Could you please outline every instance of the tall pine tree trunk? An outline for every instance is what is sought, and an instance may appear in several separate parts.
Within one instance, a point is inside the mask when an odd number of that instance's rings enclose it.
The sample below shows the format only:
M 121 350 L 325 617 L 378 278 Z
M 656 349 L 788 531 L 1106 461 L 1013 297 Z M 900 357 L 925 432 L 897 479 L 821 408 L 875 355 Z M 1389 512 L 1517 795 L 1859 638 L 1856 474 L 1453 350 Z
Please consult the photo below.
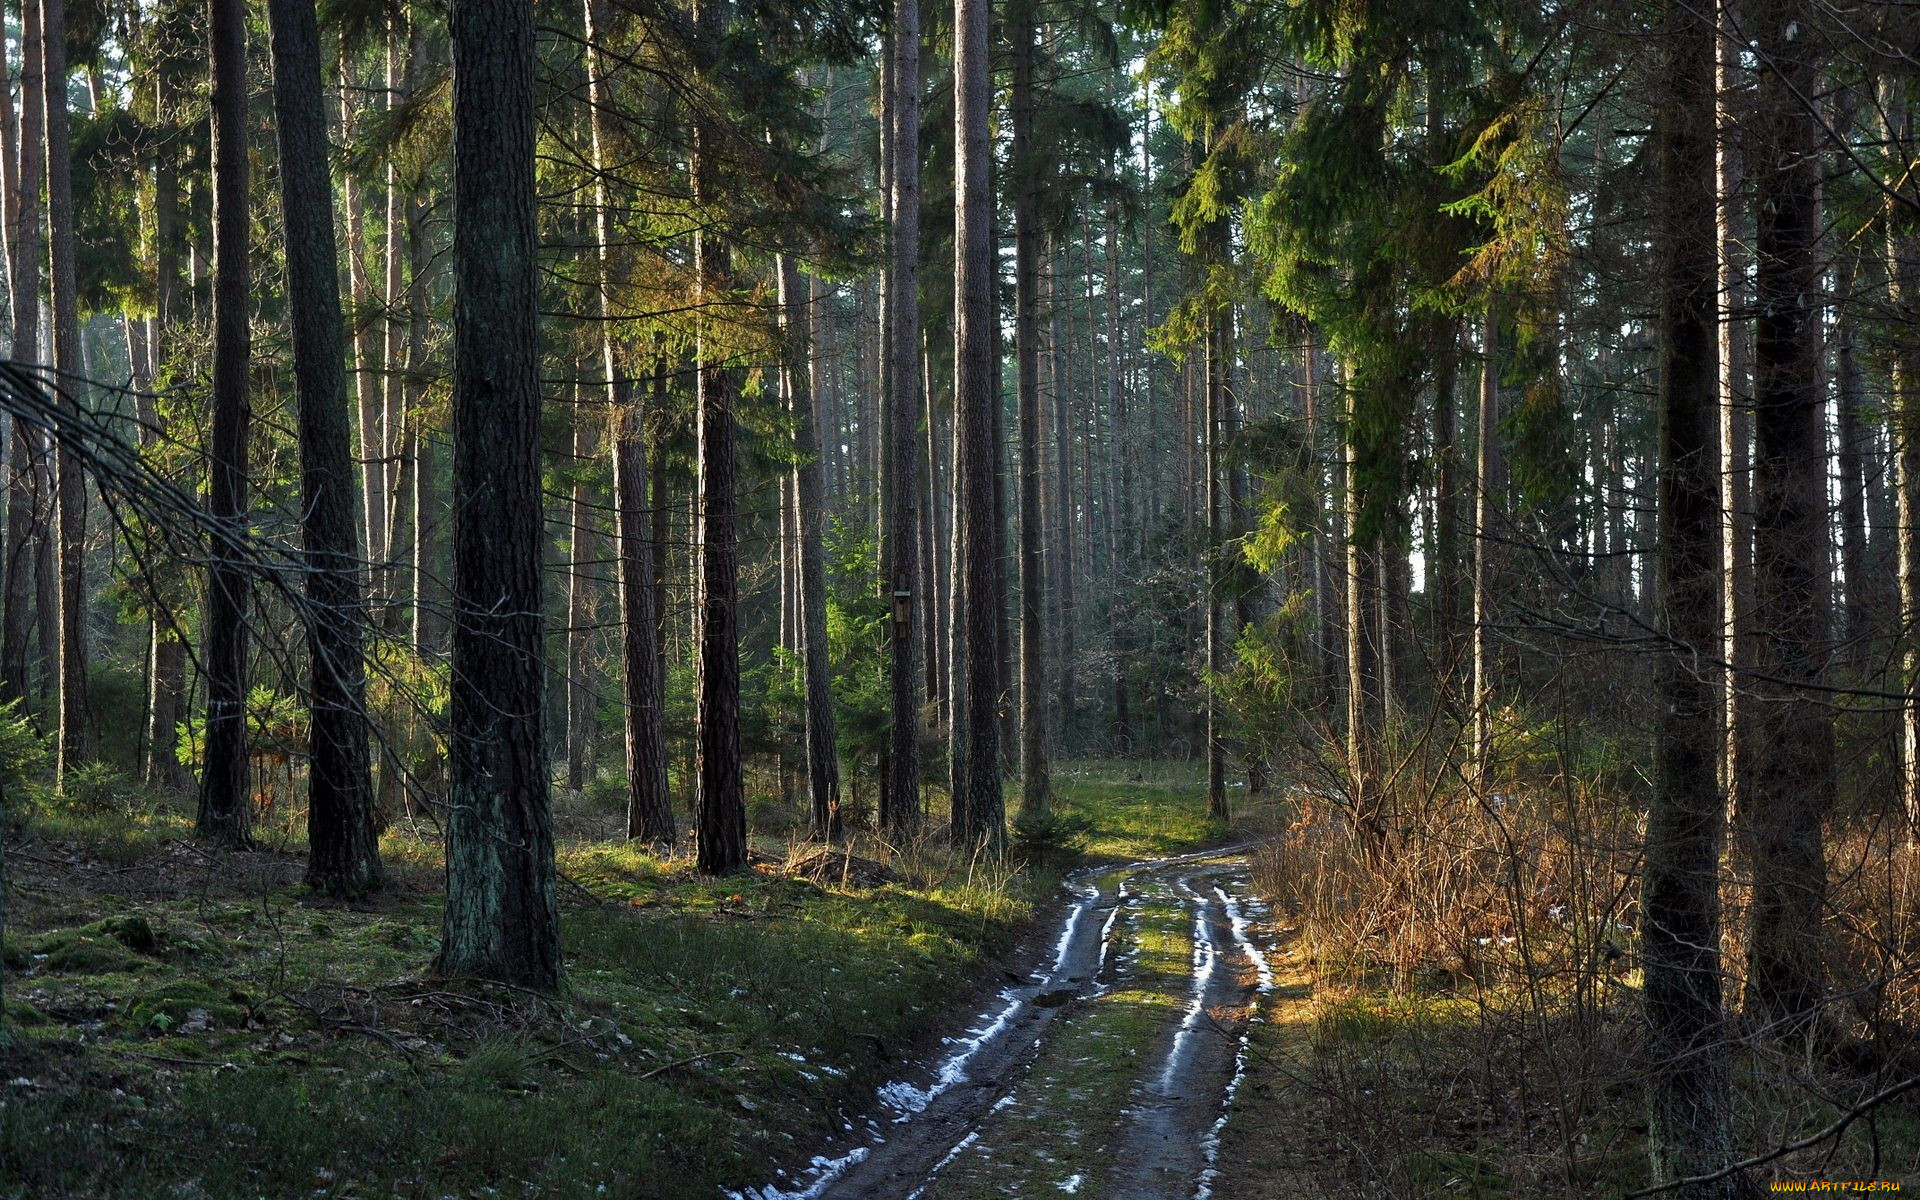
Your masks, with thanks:
M 810 809 L 814 836 L 835 841 L 842 835 L 836 725 L 831 690 L 831 664 L 826 625 L 826 586 L 823 542 L 827 515 L 817 431 L 816 379 L 821 361 L 809 332 L 808 314 L 824 303 L 825 293 L 810 277 L 803 285 L 796 263 L 783 257 L 779 264 L 779 298 L 790 358 L 786 369 L 788 406 L 795 432 L 797 455 L 793 476 L 798 540 L 800 649 Z M 802 363 L 791 359 L 804 355 Z
M 1019 414 L 1019 489 L 1020 627 L 1019 679 L 1021 814 L 1044 814 L 1050 798 L 1045 648 L 1046 637 L 1045 538 L 1041 523 L 1041 456 L 1043 441 L 1039 388 L 1037 298 L 1040 232 L 1038 207 L 1041 187 L 1033 145 L 1035 28 L 1032 0 L 1015 0 L 1010 10 L 1012 49 L 1012 155 L 1019 187 L 1015 197 L 1015 312 L 1016 398 Z
M 317 20 L 312 0 L 270 0 L 276 126 L 278 131 L 288 307 L 292 329 L 299 442 L 307 609 L 304 614 L 310 657 L 311 768 L 308 799 L 309 887 L 335 897 L 357 897 L 380 886 L 381 874 L 371 788 L 360 617 L 364 605 L 342 351 L 342 324 Z
M 53 324 L 53 365 L 59 376 L 63 406 L 73 411 L 86 401 L 85 364 L 78 313 L 77 277 L 67 105 L 66 0 L 39 0 L 42 10 L 42 60 L 45 119 L 45 162 L 49 240 L 49 293 Z M 90 754 L 84 564 L 87 502 L 84 474 L 78 457 L 61 447 L 54 456 L 59 595 L 58 655 L 60 687 L 56 774 L 60 782 Z
M 251 367 L 248 181 L 246 94 L 246 20 L 243 0 L 210 0 L 214 206 L 214 331 L 210 514 L 223 525 L 227 542 L 215 544 L 209 563 L 204 661 L 208 699 L 198 820 L 199 836 L 236 848 L 250 845 L 251 805 L 246 737 L 246 640 L 250 587 L 248 564 L 238 560 L 236 542 L 247 534 L 247 438 L 251 415 L 249 381 Z
M 1710 17 L 1687 3 L 1670 3 L 1666 93 L 1656 118 L 1654 150 L 1666 227 L 1659 243 L 1664 274 L 1661 291 L 1658 626 L 1673 643 L 1655 667 L 1658 704 L 1655 786 L 1647 821 L 1643 893 L 1644 1000 L 1650 1059 L 1648 1145 L 1656 1180 L 1671 1181 L 1714 1172 L 1730 1164 L 1733 1146 L 1721 992 L 1718 865 L 1723 822 L 1716 780 L 1715 680 L 1696 666 L 1719 639 L 1716 556 L 1720 525 L 1716 444 L 1714 175 L 1710 153 L 1713 28 Z M 1742 1180 L 1733 1177 L 1676 1193 L 1696 1197 L 1743 1195 Z
M 561 966 L 548 761 L 542 727 L 543 693 L 541 554 L 544 533 L 541 513 L 535 211 L 534 43 L 532 9 L 516 0 L 465 0 L 452 8 L 454 195 L 454 578 L 450 722 L 450 797 L 442 948 L 435 968 L 444 975 L 488 978 L 545 991 L 558 986 Z
M 998 329 L 995 313 L 995 244 L 989 135 L 991 88 L 989 37 L 990 9 L 987 0 L 954 0 L 955 139 L 955 337 L 956 471 L 962 496 L 958 511 L 965 591 L 955 602 L 964 623 L 964 672 L 956 658 L 956 676 L 965 691 L 956 693 L 955 722 L 966 730 L 965 777 L 953 801 L 952 827 L 957 843 L 1000 848 L 1005 840 L 999 717 L 996 704 L 1000 674 L 998 611 L 1004 607 L 996 566 L 1002 547 L 995 479 L 1000 470 L 995 432 Z
M 1793 0 L 1763 0 L 1750 6 L 1746 26 L 1767 69 L 1760 72 L 1750 154 L 1756 218 L 1754 533 L 1755 584 L 1754 771 L 1741 807 L 1752 851 L 1753 877 L 1746 1004 L 1791 1038 L 1812 1030 L 1825 997 L 1823 919 L 1827 885 L 1822 823 L 1833 805 L 1835 786 L 1832 711 L 1824 695 L 1798 685 L 1820 683 L 1829 646 L 1830 581 L 1825 423 L 1820 381 L 1821 333 L 1818 313 L 1820 132 L 1817 118 L 1805 105 L 1818 81 L 1813 38 L 1804 34 L 1805 11 Z

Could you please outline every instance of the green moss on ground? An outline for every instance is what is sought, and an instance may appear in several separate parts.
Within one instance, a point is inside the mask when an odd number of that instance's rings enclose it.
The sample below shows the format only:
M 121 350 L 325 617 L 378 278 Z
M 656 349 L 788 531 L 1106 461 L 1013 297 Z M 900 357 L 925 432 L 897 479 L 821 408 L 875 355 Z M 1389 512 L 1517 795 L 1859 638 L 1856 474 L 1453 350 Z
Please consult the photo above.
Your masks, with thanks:
M 422 838 L 389 836 L 392 888 L 373 903 L 323 904 L 300 890 L 297 853 L 261 853 L 214 861 L 151 831 L 172 828 L 163 818 L 89 814 L 85 839 L 70 816 L 25 831 L 8 946 L 8 1031 L 0 1122 L 0 1197 L 44 1198 L 465 1196 L 711 1198 L 720 1187 L 762 1182 L 836 1129 L 835 1112 L 860 1108 L 946 1021 L 1056 890 L 1057 873 L 856 842 L 851 857 L 762 841 L 755 871 L 715 881 L 624 844 L 562 838 L 564 994 L 552 998 L 425 977 L 440 934 L 437 847 Z M 1136 788 L 1073 778 L 1062 788 L 1102 855 L 1139 857 L 1192 848 L 1214 831 L 1174 810 L 1200 806 L 1197 793 L 1171 783 Z

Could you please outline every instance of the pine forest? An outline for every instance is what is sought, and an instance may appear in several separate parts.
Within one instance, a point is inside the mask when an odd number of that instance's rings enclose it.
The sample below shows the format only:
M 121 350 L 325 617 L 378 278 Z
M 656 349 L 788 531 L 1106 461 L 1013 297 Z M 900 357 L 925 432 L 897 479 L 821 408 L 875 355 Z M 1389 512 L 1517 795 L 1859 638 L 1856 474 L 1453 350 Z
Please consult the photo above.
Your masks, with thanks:
M 1887 0 L 0 0 L 0 1200 L 1267 1200 L 1285 1196 L 1735 1198 L 1920 1187 L 1920 23 Z

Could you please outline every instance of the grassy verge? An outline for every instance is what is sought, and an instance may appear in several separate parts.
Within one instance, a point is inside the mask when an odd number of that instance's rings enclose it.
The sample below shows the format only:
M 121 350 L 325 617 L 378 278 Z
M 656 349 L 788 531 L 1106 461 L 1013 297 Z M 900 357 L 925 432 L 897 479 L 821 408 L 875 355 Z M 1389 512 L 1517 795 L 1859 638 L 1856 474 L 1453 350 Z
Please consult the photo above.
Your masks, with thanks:
M 400 1197 L 483 1196 L 711 1198 L 720 1186 L 759 1182 L 824 1136 L 910 1058 L 977 974 L 1014 945 L 1072 857 L 1058 854 L 1045 866 L 998 865 L 860 838 L 843 854 L 761 838 L 753 872 L 717 881 L 697 878 L 684 859 L 662 859 L 582 835 L 600 816 L 562 812 L 563 930 L 568 988 L 556 999 L 426 978 L 439 930 L 438 849 L 429 839 L 396 833 L 386 843 L 395 883 L 375 904 L 325 905 L 302 893 L 294 835 L 279 850 L 212 858 L 190 844 L 181 810 L 145 798 L 37 811 L 9 845 L 8 1013 L 13 1034 L 0 1085 L 0 1197 Z M 1061 772 L 1062 810 L 1085 824 L 1084 853 L 1135 859 L 1192 848 L 1215 836 L 1190 779 L 1083 765 Z

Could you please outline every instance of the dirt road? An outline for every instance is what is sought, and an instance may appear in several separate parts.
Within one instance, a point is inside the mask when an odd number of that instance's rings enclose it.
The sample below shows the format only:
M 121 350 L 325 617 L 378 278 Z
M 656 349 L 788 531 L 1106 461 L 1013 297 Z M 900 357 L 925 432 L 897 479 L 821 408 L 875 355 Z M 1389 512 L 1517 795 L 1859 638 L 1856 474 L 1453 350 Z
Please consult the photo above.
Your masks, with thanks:
M 946 1039 L 945 1054 L 881 1088 L 872 1111 L 847 1133 L 847 1143 L 774 1181 L 730 1193 L 738 1200 L 933 1200 L 1070 1195 L 1128 1200 L 1206 1200 L 1213 1188 L 1218 1135 L 1245 1067 L 1245 1030 L 1261 994 L 1273 987 L 1265 914 L 1249 894 L 1246 860 L 1236 849 L 1092 871 L 1068 881 L 1074 897 L 1048 938 L 1035 940 L 1024 979 L 1004 989 L 970 1025 Z

